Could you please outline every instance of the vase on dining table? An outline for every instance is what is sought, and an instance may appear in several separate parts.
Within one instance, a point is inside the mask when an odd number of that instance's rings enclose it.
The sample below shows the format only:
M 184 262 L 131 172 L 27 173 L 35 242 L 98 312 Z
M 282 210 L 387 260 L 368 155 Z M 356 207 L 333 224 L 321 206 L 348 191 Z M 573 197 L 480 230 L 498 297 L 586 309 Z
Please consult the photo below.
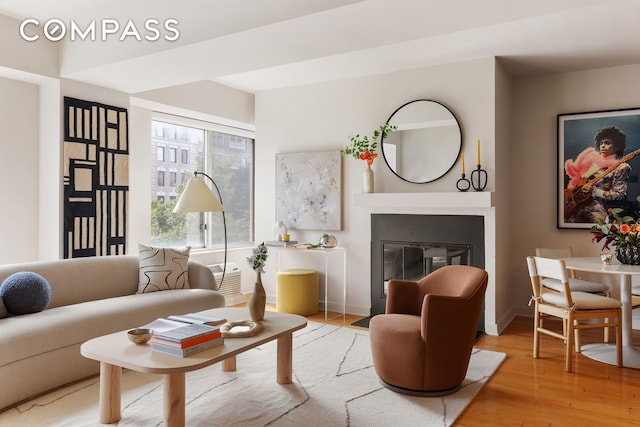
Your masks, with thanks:
M 622 264 L 635 265 L 640 265 L 640 246 L 636 245 L 617 245 L 615 252 L 616 257 Z

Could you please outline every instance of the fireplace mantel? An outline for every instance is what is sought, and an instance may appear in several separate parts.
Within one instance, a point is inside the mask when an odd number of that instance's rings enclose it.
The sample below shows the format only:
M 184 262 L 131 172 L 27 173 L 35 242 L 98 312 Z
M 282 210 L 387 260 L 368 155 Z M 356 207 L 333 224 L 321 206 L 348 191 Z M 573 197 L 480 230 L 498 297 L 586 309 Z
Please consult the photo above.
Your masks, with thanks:
M 400 213 L 417 214 L 448 215 L 477 215 L 484 217 L 484 231 L 485 269 L 489 274 L 489 280 L 485 300 L 485 332 L 491 335 L 498 335 L 499 328 L 496 316 L 496 280 L 498 275 L 496 268 L 496 204 L 494 192 L 482 192 L 471 191 L 467 192 L 433 192 L 411 193 L 368 193 L 354 194 L 353 202 L 356 208 L 364 208 L 372 214 L 379 213 L 402 214 Z
M 490 208 L 494 207 L 493 192 L 427 192 L 425 193 L 363 193 L 354 195 L 354 202 L 355 206 L 363 207 L 372 209 L 379 208 L 389 208 L 391 207 L 409 209 L 475 209 Z

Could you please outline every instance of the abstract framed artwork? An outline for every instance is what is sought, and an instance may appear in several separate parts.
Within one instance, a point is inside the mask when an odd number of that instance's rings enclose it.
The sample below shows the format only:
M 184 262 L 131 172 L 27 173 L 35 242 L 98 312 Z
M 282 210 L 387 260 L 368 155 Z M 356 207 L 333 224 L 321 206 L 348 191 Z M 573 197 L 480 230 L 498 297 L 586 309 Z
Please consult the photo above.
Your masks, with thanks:
M 622 208 L 625 214 L 636 214 L 639 208 L 640 184 L 637 179 L 640 169 L 640 109 L 615 110 L 566 114 L 559 114 L 557 118 L 558 142 L 557 209 L 557 227 L 581 229 L 589 228 L 600 219 L 605 217 L 608 208 Z
M 289 229 L 314 230 L 341 230 L 342 224 L 342 162 L 339 150 L 325 152 L 291 153 L 276 153 L 276 220 L 282 221 Z
M 126 254 L 127 221 L 129 189 L 128 184 L 129 176 L 128 115 L 126 109 L 73 98 L 64 97 L 64 147 L 63 151 L 64 225 L 64 258 L 122 254 Z

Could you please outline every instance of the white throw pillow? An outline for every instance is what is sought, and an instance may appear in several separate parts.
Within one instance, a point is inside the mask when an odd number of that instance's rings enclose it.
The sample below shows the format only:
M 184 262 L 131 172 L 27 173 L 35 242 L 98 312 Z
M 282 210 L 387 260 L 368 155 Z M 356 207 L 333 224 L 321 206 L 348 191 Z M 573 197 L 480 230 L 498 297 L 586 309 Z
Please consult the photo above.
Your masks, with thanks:
M 186 289 L 190 288 L 188 278 L 188 261 L 191 247 L 181 248 L 157 248 L 139 244 L 139 284 L 137 293 L 146 293 L 174 289 Z

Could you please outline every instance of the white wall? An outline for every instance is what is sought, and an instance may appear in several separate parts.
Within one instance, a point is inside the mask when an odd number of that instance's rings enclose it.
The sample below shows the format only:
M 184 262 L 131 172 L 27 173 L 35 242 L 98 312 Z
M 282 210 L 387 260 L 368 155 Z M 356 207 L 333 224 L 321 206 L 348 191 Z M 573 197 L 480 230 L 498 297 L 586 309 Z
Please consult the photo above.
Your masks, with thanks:
M 572 246 L 576 256 L 592 256 L 600 253 L 600 245 L 591 242 L 591 236 L 588 230 L 556 229 L 557 129 L 557 114 L 629 108 L 638 108 L 640 104 L 640 92 L 635 90 L 640 72 L 640 65 L 627 66 L 528 78 L 515 79 L 513 94 L 513 186 L 511 194 L 513 217 L 511 232 L 511 282 L 514 290 L 512 304 L 516 314 L 531 314 L 531 309 L 527 306 L 531 293 L 530 282 L 526 270 L 525 257 L 534 253 L 535 247 Z
M 0 245 L 0 258 L 5 263 L 29 261 L 38 257 L 38 240 L 39 222 L 38 218 L 39 152 L 39 133 L 37 124 L 39 115 L 39 87 L 34 84 L 0 78 L 0 92 L 5 102 L 0 102 L 0 127 L 2 134 L 0 141 L 2 152 L 0 159 L 0 180 L 3 184 L 0 191 L 2 202 L 0 213 L 0 233 L 2 241 Z
M 469 157 L 475 159 L 477 138 L 484 141 L 482 148 L 483 165 L 489 172 L 488 191 L 493 191 L 495 172 L 493 145 L 494 125 L 494 59 L 488 58 L 468 62 L 395 73 L 379 76 L 263 92 L 256 94 L 256 237 L 258 241 L 271 239 L 271 229 L 275 221 L 275 154 L 287 152 L 310 152 L 342 149 L 347 144 L 349 135 L 369 134 L 382 123 L 401 105 L 414 99 L 431 99 L 441 102 L 451 109 L 461 124 L 463 139 L 463 149 Z M 362 192 L 362 174 L 366 163 L 350 158 L 343 158 L 343 230 L 334 232 L 339 244 L 347 247 L 349 267 L 348 294 L 348 313 L 368 315 L 370 304 L 370 211 L 353 205 L 353 195 Z M 456 191 L 455 183 L 459 176 L 459 164 L 441 179 L 429 184 L 410 184 L 396 177 L 386 166 L 380 156 L 374 163 L 376 192 L 431 192 Z M 292 230 L 292 240 L 315 243 L 323 232 Z M 262 279 L 270 300 L 275 294 L 275 278 L 267 263 L 267 273 Z M 339 305 L 340 301 L 330 301 L 330 308 Z
M 498 60 L 496 64 L 495 87 L 495 105 L 492 109 L 495 129 L 495 163 L 501 166 L 495 170 L 496 230 L 496 280 L 495 301 L 496 324 L 505 327 L 512 319 L 512 285 L 510 281 L 511 249 L 511 225 L 514 220 L 511 190 L 513 183 L 512 173 L 514 169 L 512 159 L 513 148 L 518 142 L 512 138 L 512 79 Z M 517 183 L 523 183 L 520 179 Z

